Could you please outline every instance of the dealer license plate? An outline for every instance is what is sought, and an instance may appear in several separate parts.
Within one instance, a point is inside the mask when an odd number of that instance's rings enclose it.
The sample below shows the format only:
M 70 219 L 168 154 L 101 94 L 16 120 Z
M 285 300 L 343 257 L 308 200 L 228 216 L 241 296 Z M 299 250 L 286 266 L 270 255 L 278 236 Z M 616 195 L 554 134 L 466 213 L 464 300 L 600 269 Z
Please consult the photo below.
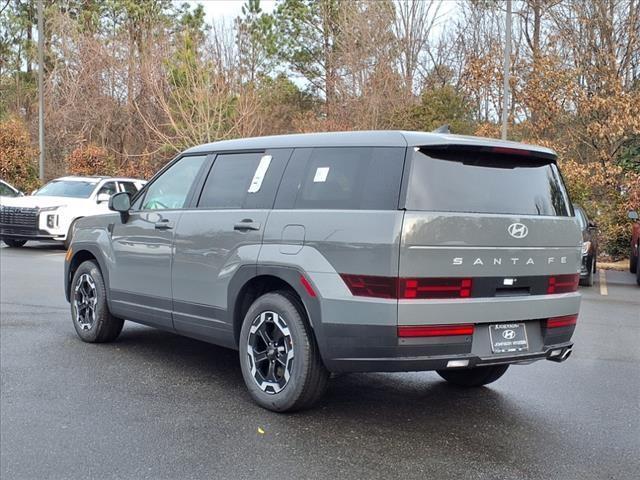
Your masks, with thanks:
M 494 324 L 489 326 L 490 339 L 493 353 L 524 352 L 528 351 L 528 342 L 525 325 L 524 323 L 510 323 L 506 324 Z

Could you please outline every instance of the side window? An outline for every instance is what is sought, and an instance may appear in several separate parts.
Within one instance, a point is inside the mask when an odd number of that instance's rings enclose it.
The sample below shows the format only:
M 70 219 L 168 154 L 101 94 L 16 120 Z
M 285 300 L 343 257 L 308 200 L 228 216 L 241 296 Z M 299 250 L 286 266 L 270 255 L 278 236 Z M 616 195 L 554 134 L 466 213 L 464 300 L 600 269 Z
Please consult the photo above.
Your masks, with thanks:
M 404 163 L 405 149 L 395 147 L 327 147 L 313 149 L 299 187 L 294 208 L 299 209 L 351 209 L 388 210 L 397 208 Z
M 120 188 L 121 187 L 122 191 L 126 192 L 130 194 L 130 196 L 133 196 L 138 190 L 134 182 L 119 182 Z
M 189 156 L 183 157 L 166 170 L 151 184 L 147 188 L 145 196 L 142 202 L 141 210 L 178 209 L 183 208 L 190 189 L 198 173 L 206 159 L 205 155 L 200 156 Z
M 283 149 L 257 153 L 237 153 L 221 154 L 217 156 L 205 183 L 198 204 L 198 208 L 223 209 L 255 209 L 272 207 L 275 195 L 285 164 L 291 154 L 291 149 Z
M 116 183 L 114 182 L 105 182 L 98 192 L 97 195 L 105 194 L 112 195 L 116 193 L 117 193 Z

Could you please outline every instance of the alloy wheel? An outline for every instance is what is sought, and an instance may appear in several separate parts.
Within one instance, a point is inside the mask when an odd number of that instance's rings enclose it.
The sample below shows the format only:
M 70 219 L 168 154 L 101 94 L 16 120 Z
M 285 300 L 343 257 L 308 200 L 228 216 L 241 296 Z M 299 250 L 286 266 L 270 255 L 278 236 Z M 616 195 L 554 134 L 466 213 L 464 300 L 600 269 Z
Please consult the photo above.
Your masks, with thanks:
M 290 378 L 293 365 L 294 352 L 293 343 L 290 331 L 284 318 L 275 312 L 271 311 L 264 311 L 254 319 L 251 325 L 247 342 L 247 358 L 252 378 L 261 390 L 270 394 L 276 394 L 285 388 Z
M 76 320 L 82 330 L 91 330 L 96 318 L 97 292 L 96 285 L 92 277 L 89 274 L 85 273 L 78 278 L 74 291 L 74 307 L 76 315 Z

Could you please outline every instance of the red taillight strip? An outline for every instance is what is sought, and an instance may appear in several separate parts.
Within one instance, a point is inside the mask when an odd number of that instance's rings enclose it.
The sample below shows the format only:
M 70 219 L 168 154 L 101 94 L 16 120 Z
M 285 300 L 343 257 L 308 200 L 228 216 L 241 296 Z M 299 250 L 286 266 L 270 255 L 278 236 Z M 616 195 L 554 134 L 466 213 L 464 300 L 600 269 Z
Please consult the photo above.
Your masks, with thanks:
M 547 328 L 556 328 L 577 325 L 578 314 L 574 314 L 572 315 L 560 316 L 556 317 L 552 317 L 547 320 L 546 325 Z
M 549 277 L 548 282 L 547 294 L 567 293 L 577 291 L 579 279 L 579 274 L 565 274 L 563 275 L 557 275 Z
M 471 297 L 472 279 L 468 278 L 415 278 L 411 279 L 401 278 L 399 281 L 399 299 L 420 299 L 443 298 L 466 298 Z
M 474 324 L 458 324 L 454 325 L 445 325 L 411 326 L 398 326 L 398 337 L 425 337 L 448 336 L 452 336 L 473 335 L 474 328 Z
M 341 277 L 353 295 L 358 296 L 393 299 L 432 299 L 465 298 L 471 297 L 472 278 L 402 278 L 365 275 L 341 274 Z
M 391 277 L 364 275 L 341 274 L 341 277 L 351 292 L 355 296 L 360 296 L 393 299 L 397 299 L 398 281 L 397 277 Z

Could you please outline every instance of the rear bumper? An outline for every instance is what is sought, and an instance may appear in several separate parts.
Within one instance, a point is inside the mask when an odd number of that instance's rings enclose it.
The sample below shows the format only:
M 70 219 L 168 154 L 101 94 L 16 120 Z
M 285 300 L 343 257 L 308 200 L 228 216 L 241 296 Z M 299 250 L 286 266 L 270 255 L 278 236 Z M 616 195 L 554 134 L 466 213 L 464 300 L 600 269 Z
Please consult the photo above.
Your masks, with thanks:
M 571 339 L 576 325 L 547 328 L 546 318 L 520 321 L 512 321 L 507 323 L 523 323 L 529 348 L 523 352 L 493 353 L 490 332 L 490 325 L 503 322 L 475 323 L 472 335 L 462 335 L 427 337 L 398 337 L 398 326 L 324 324 L 322 329 L 323 333 L 320 343 L 323 360 L 328 370 L 336 372 L 387 372 L 436 370 L 454 367 L 448 363 L 454 360 L 458 367 L 472 367 L 484 365 L 527 363 L 544 359 L 562 361 L 566 359 L 565 354 L 573 346 Z
M 484 357 L 471 354 L 433 356 L 401 357 L 375 358 L 339 358 L 331 360 L 328 367 L 332 372 L 395 372 L 424 371 L 450 369 L 457 369 L 461 367 L 450 367 L 450 362 L 468 361 L 462 368 L 470 368 L 482 366 L 510 364 L 526 364 L 545 359 L 557 362 L 561 362 L 567 359 L 572 352 L 573 342 L 565 342 L 560 344 L 545 346 L 543 351 L 513 355 L 497 355 Z

